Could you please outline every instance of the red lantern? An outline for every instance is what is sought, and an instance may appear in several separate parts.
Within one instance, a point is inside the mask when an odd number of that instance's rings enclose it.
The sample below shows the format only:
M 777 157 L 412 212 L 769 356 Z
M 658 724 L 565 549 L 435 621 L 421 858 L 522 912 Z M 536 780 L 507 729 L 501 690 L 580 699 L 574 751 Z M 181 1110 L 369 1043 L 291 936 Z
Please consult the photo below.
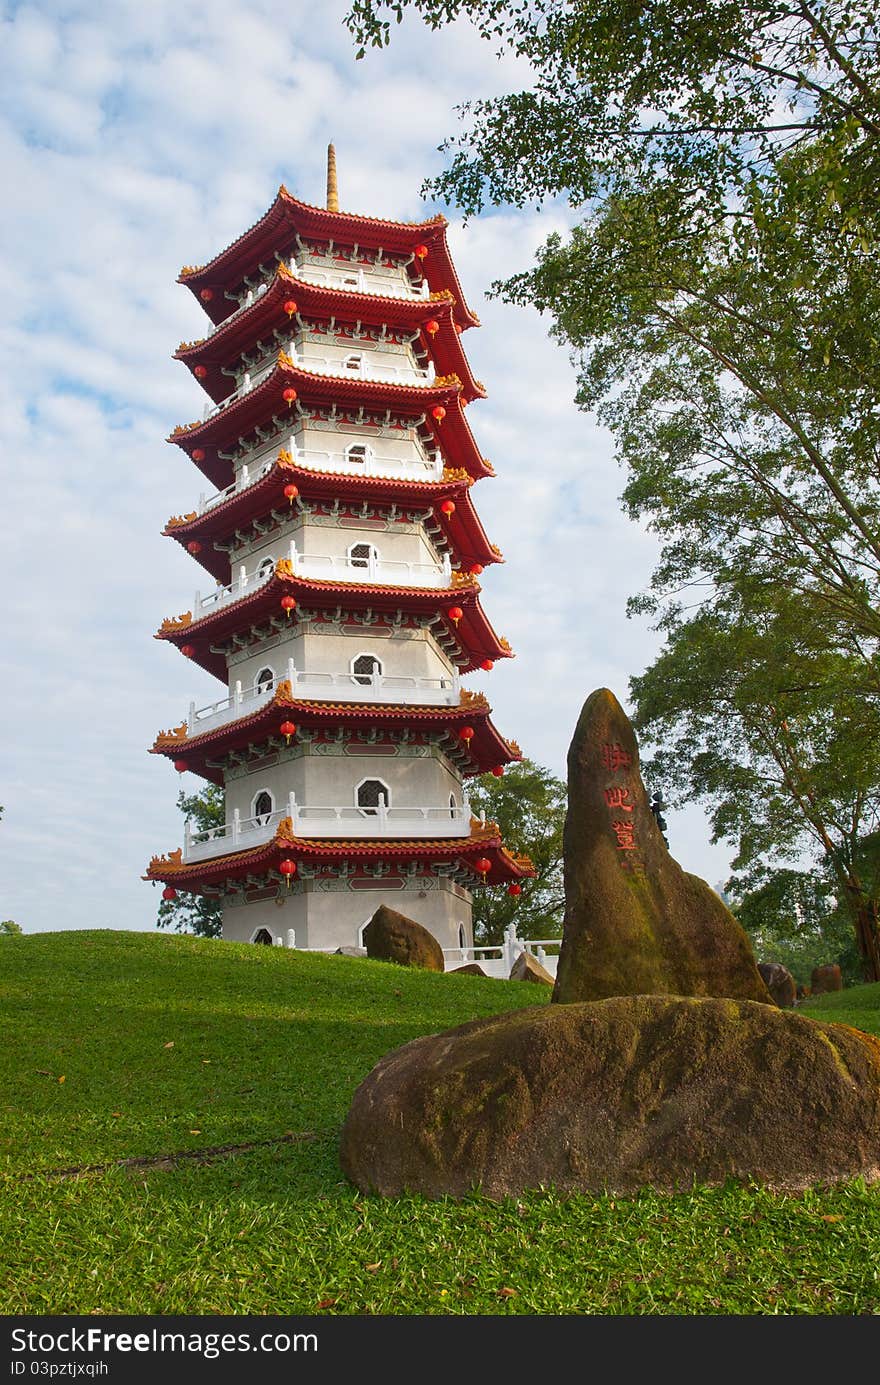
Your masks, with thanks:
M 295 597 L 288 595 L 286 595 L 281 598 L 281 606 L 286 612 L 288 618 L 289 618 L 292 610 L 296 608 L 297 603 Z
M 296 862 L 290 859 L 283 859 L 279 864 L 279 870 L 282 875 L 286 877 L 287 887 L 289 890 L 291 878 L 297 874 L 297 867 Z
M 208 373 L 207 367 L 203 365 L 197 365 L 194 369 L 194 374 L 197 379 L 203 380 L 207 377 Z
M 292 317 L 297 312 L 298 308 L 296 301 L 289 299 L 283 303 L 283 308 L 289 317 Z
M 162 899 L 168 901 L 173 900 L 177 898 L 177 890 L 169 886 L 164 889 L 162 893 Z
M 188 768 L 187 762 L 182 760 L 174 760 L 174 766 L 175 770 L 181 773 L 186 771 Z
M 458 606 L 452 606 L 449 610 L 448 614 L 451 620 L 457 625 L 463 616 L 463 610 Z
M 491 773 L 496 777 L 503 777 L 504 773 L 504 769 L 503 766 L 497 766 L 492 769 Z
M 290 721 L 284 721 L 280 726 L 279 730 L 286 738 L 286 742 L 288 745 L 292 736 L 296 734 L 298 726 Z
M 425 259 L 428 254 L 428 247 L 423 244 L 418 244 L 413 251 L 414 256 L 421 260 Z
M 290 408 L 297 398 L 297 392 L 293 387 L 288 387 L 283 392 L 282 397 Z
M 442 422 L 446 415 L 446 410 L 442 405 L 438 405 L 433 408 L 431 412 L 434 419 L 439 422 Z
M 451 516 L 455 511 L 456 507 L 454 501 L 446 499 L 448 500 L 443 501 L 439 507 L 442 513 L 447 516 Z
M 483 566 L 479 563 L 475 563 L 470 566 L 469 571 L 471 575 L 479 576 L 484 570 Z
M 472 740 L 475 734 L 474 728 L 468 725 L 465 725 L 459 729 L 458 733 L 459 739 L 465 742 Z
M 475 861 L 475 869 L 484 876 L 491 868 L 491 862 L 488 858 L 482 857 Z
M 283 492 L 284 496 L 288 499 L 290 504 L 292 505 L 294 500 L 299 496 L 299 491 L 297 486 L 291 483 L 285 486 Z
M 462 326 L 456 323 L 455 326 L 455 331 L 457 335 L 461 335 L 463 331 Z
M 480 667 L 485 671 L 491 671 L 494 667 L 494 661 L 490 659 L 486 659 L 481 662 Z
M 436 334 L 439 330 L 440 324 L 436 319 L 431 319 L 426 322 L 425 327 L 426 332 L 432 336 Z
M 192 539 L 187 545 L 187 551 L 194 556 L 201 552 L 202 546 L 200 542 Z
M 514 882 L 508 888 L 507 892 L 509 896 L 516 897 L 520 896 L 522 892 L 522 886 Z
M 186 658 L 193 658 L 195 654 L 195 647 L 188 644 L 186 644 L 180 647 L 180 651 Z
M 205 451 L 200 448 L 195 448 L 191 454 L 193 462 L 200 463 L 205 459 Z
M 205 288 L 200 291 L 199 298 L 206 303 L 212 300 L 214 295 L 212 290 L 209 288 Z

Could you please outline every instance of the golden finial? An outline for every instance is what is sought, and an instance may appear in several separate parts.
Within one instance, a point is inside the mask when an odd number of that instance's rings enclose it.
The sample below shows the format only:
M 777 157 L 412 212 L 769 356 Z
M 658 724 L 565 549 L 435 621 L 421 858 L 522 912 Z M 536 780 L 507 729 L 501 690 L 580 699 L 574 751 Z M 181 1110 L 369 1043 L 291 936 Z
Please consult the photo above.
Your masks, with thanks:
M 335 212 L 339 211 L 336 159 L 334 146 L 331 142 L 328 146 L 327 159 L 327 182 L 326 205 L 328 210 Z

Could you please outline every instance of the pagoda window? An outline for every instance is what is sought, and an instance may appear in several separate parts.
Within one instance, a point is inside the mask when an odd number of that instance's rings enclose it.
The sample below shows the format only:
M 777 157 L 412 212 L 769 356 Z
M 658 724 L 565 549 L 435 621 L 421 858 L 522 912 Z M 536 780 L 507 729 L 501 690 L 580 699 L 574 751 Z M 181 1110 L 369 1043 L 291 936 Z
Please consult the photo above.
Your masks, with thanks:
M 373 450 L 368 445 L 361 443 L 348 444 L 345 450 L 345 461 L 361 465 L 367 463 L 373 458 Z
M 256 693 L 263 693 L 269 691 L 274 687 L 275 679 L 275 675 L 273 669 L 267 666 L 261 669 L 258 673 L 255 680 L 254 686 Z
M 457 805 L 454 795 L 450 794 L 449 799 L 450 819 L 455 820 Z
M 254 798 L 252 804 L 252 818 L 258 826 L 267 826 L 274 809 L 274 800 L 272 794 L 266 790 L 261 790 Z
M 364 358 L 362 353 L 358 352 L 354 352 L 346 356 L 343 363 L 345 369 L 353 373 L 360 373 L 363 365 Z
M 348 558 L 350 566 L 361 569 L 369 569 L 371 565 L 379 560 L 379 552 L 373 544 L 363 542 L 352 545 L 348 551 Z
M 384 782 L 376 779 L 366 779 L 357 786 L 356 793 L 356 805 L 364 815 L 373 815 L 378 812 L 380 804 L 387 808 L 390 801 L 390 790 Z
M 275 559 L 268 557 L 262 560 L 258 568 L 257 576 L 259 580 L 263 580 L 272 574 L 275 568 Z
M 355 681 L 363 685 L 369 685 L 373 678 L 381 676 L 383 671 L 382 663 L 377 657 L 371 654 L 361 654 L 352 661 L 351 671 Z
M 273 945 L 274 939 L 266 928 L 259 928 L 255 934 L 252 940 L 254 944 L 261 945 Z

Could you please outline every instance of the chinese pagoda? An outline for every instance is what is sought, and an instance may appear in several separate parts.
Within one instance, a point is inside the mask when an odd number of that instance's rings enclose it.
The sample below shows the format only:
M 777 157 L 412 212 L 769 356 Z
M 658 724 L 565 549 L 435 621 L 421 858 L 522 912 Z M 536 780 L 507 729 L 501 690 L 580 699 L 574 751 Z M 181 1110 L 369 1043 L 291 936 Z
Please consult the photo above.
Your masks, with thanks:
M 165 883 L 165 899 L 184 889 L 222 901 L 223 938 L 327 950 L 360 944 L 362 928 L 382 903 L 420 921 L 447 950 L 472 947 L 471 891 L 500 884 L 517 895 L 532 863 L 507 851 L 494 824 L 473 818 L 463 782 L 521 758 L 519 748 L 495 730 L 486 698 L 462 687 L 461 676 L 512 654 L 482 612 L 478 576 L 502 556 L 487 538 L 472 502 L 473 482 L 493 474 L 468 428 L 466 406 L 486 393 L 468 366 L 459 338 L 479 321 L 467 306 L 446 244 L 445 217 L 407 224 L 339 212 L 333 147 L 329 148 L 326 208 L 307 206 L 281 187 L 266 215 L 208 264 L 179 275 L 209 318 L 207 334 L 175 352 L 209 397 L 201 420 L 175 428 L 171 438 L 215 489 L 164 529 L 204 571 L 191 611 L 163 621 L 158 635 L 223 683 L 222 697 L 158 736 L 152 750 L 225 791 L 226 824 L 205 833 L 186 829 L 183 847 L 151 861 L 146 879 Z

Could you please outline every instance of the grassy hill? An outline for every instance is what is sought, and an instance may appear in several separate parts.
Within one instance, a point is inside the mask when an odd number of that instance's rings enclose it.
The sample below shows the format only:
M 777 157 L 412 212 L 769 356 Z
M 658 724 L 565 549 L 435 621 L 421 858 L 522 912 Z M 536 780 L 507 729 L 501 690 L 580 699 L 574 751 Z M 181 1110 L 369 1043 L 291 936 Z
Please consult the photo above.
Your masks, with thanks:
M 406 971 L 384 964 L 188 938 L 101 931 L 1 939 L 0 1152 L 0 1313 L 379 1313 L 383 1314 L 880 1313 L 880 1190 L 858 1185 L 794 1196 L 732 1186 L 671 1196 L 559 1198 L 547 1191 L 498 1205 L 475 1195 L 461 1203 L 363 1198 L 344 1180 L 337 1162 L 338 1133 L 354 1089 L 382 1054 L 415 1036 L 548 999 L 542 987 Z M 808 1013 L 880 1032 L 880 985 L 812 1001 Z

